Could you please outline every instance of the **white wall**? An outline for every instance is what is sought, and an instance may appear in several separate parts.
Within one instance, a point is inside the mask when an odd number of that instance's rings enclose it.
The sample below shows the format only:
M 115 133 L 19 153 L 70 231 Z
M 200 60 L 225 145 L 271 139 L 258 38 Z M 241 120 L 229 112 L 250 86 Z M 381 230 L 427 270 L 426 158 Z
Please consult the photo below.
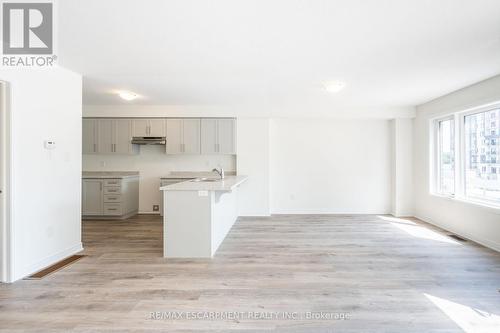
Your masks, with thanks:
M 12 209 L 12 268 L 10 280 L 16 280 L 30 274 L 82 249 L 80 212 L 81 196 L 81 133 L 82 81 L 81 76 L 61 68 L 39 70 L 1 70 L 0 79 L 9 82 L 11 90 L 12 170 L 12 185 L 11 189 Z M 44 140 L 54 140 L 58 147 L 51 151 L 44 149 Z
M 438 197 L 430 194 L 430 168 L 429 161 L 430 153 L 429 149 L 430 145 L 430 119 L 450 112 L 459 111 L 493 102 L 500 101 L 500 75 L 490 79 L 452 93 L 430 102 L 417 107 L 417 116 L 414 123 L 414 156 L 415 208 L 417 217 L 480 243 L 500 251 L 500 210 L 488 208 L 455 200 Z
M 209 171 L 216 167 L 222 167 L 228 171 L 236 171 L 236 164 L 234 156 L 228 155 L 166 155 L 164 146 L 140 146 L 140 154 L 131 156 L 123 155 L 83 155 L 83 170 L 88 171 L 140 171 L 139 196 L 139 213 L 153 213 L 153 205 L 160 205 L 161 195 L 159 190 L 160 184 L 160 178 L 167 175 L 170 171 Z
M 238 202 L 240 216 L 268 216 L 270 213 L 269 173 L 270 125 L 270 119 L 252 118 L 239 118 L 237 132 L 237 173 L 243 175 L 248 175 L 249 179 L 240 186 Z
M 271 126 L 271 213 L 349 213 L 376 214 L 389 213 L 391 208 L 391 149 L 389 120 L 378 120 L 360 119 L 324 119 L 273 119 Z
M 395 216 L 399 217 L 406 216 L 413 216 L 414 212 L 413 179 L 413 119 L 407 118 L 400 118 L 391 120 L 392 162 L 392 208 L 391 213 Z

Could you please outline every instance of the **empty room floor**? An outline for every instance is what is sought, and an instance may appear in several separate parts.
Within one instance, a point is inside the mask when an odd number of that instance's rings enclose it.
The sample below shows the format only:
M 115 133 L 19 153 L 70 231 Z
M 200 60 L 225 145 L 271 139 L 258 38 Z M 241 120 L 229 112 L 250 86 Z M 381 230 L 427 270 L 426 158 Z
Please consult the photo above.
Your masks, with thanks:
M 164 259 L 162 255 L 162 222 L 158 216 L 141 216 L 125 221 L 83 221 L 83 237 L 86 257 L 41 280 L 26 280 L 0 285 L 0 332 L 32 331 L 61 332 L 189 331 L 273 330 L 291 332 L 347 332 L 351 331 L 394 332 L 476 332 L 494 332 L 500 321 L 500 254 L 471 242 L 453 239 L 442 231 L 415 219 L 398 219 L 386 216 L 366 215 L 312 215 L 294 216 L 280 215 L 266 218 L 240 218 L 212 260 Z

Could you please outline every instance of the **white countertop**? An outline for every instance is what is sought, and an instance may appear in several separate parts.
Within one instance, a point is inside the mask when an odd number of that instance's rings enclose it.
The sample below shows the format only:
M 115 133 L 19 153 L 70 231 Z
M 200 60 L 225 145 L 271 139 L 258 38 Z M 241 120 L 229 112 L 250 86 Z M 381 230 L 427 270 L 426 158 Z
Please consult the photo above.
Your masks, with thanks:
M 219 180 L 212 182 L 202 182 L 204 181 L 197 182 L 190 180 L 174 184 L 161 187 L 160 190 L 167 191 L 213 191 L 230 192 L 235 188 L 248 179 L 248 176 L 226 176 L 223 180 Z M 217 178 L 213 176 L 209 178 Z
M 128 178 L 139 177 L 139 172 L 137 171 L 84 171 L 82 173 L 82 178 L 85 179 L 121 179 Z
M 215 178 L 219 176 L 214 172 L 206 171 L 197 172 L 199 171 L 173 171 L 168 174 L 160 178 L 163 179 L 192 179 L 205 177 L 208 178 Z M 236 175 L 234 171 L 227 171 L 226 174 L 228 176 L 232 176 Z

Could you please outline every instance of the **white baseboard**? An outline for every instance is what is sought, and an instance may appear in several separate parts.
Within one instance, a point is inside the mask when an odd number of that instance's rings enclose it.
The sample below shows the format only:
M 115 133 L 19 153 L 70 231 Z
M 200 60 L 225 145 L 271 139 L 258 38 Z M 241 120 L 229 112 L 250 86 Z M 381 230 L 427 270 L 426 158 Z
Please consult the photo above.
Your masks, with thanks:
M 82 242 L 70 247 L 55 254 L 49 256 L 40 261 L 35 264 L 31 265 L 20 272 L 14 273 L 12 278 L 9 282 L 13 282 L 23 278 L 41 270 L 57 262 L 62 260 L 83 250 Z
M 416 214 L 415 217 L 423 221 L 436 226 L 440 228 L 448 231 L 467 239 L 498 252 L 500 252 L 500 244 L 492 241 L 480 238 L 476 236 L 465 233 L 461 231 L 454 230 L 454 228 L 450 228 L 449 226 L 442 224 L 430 218 L 420 215 Z
M 160 212 L 156 211 L 139 211 L 138 214 L 141 215 L 141 214 L 148 215 L 160 215 Z
M 391 214 L 390 212 L 386 211 L 382 212 L 378 211 L 356 212 L 329 211 L 317 211 L 311 210 L 313 211 L 299 210 L 276 210 L 271 212 L 271 215 L 384 215 Z

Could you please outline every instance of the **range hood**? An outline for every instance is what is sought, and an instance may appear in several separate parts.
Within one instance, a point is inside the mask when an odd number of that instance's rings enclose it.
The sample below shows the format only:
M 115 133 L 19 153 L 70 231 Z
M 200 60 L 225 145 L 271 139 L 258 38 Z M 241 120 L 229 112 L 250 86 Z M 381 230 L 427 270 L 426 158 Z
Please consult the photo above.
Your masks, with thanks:
M 166 138 L 164 137 L 133 137 L 131 142 L 132 144 L 147 145 L 165 145 L 166 143 Z

